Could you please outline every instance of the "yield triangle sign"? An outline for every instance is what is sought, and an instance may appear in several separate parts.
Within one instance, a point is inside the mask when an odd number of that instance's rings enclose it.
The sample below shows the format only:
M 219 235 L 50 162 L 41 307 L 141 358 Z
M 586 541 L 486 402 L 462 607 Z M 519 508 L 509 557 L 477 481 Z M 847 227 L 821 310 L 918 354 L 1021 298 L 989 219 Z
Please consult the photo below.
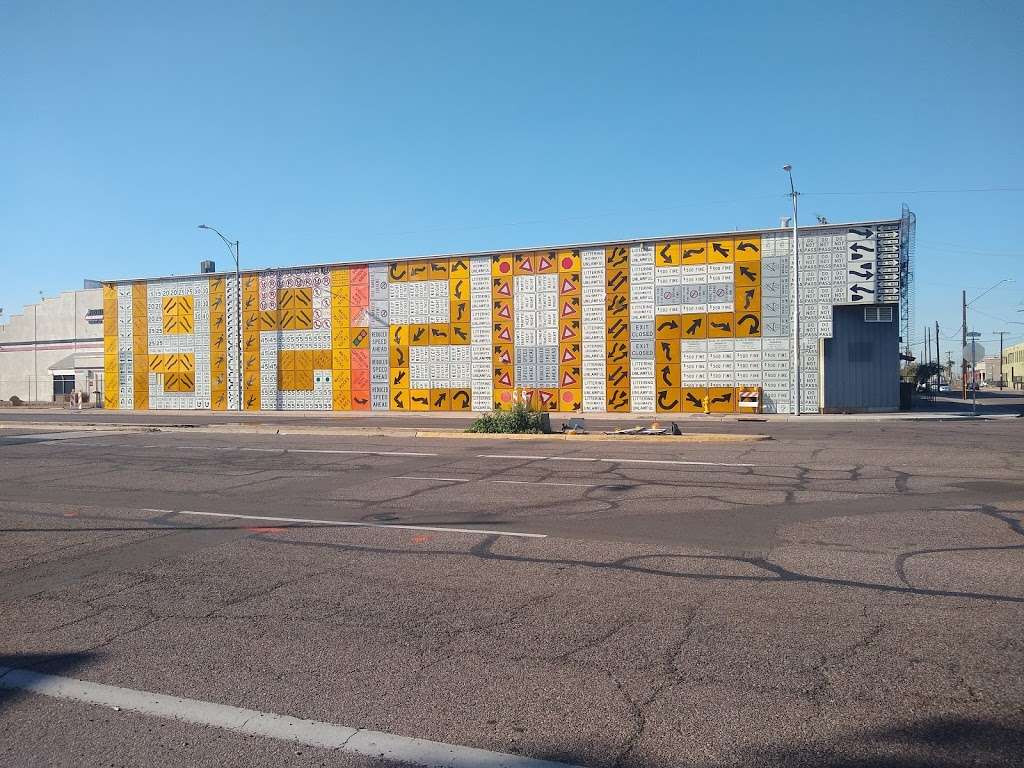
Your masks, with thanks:
M 509 283 L 506 281 L 502 281 L 499 285 L 497 289 L 498 294 L 507 296 L 511 294 Z
M 510 329 L 504 326 L 498 334 L 498 338 L 505 341 L 511 341 Z
M 567 371 L 562 374 L 561 382 L 560 386 L 565 387 L 571 386 L 577 383 L 576 378 L 570 373 Z
M 520 267 L 521 271 L 526 272 L 532 272 L 533 270 L 532 262 L 530 257 L 526 256 L 523 260 Z
M 551 262 L 546 259 L 545 257 L 541 256 L 539 260 L 539 270 L 545 270 L 551 268 Z
M 561 363 L 571 362 L 576 360 L 576 356 L 572 350 L 567 346 L 563 353 L 561 359 Z
M 511 316 L 508 305 L 502 305 L 497 313 L 498 316 L 504 318 L 511 318 Z
M 577 289 L 573 282 L 566 278 L 564 278 L 561 287 L 561 293 L 569 293 Z
M 576 308 L 568 301 L 563 304 L 562 309 L 561 316 L 573 315 L 576 314 Z
M 499 361 L 504 364 L 511 364 L 511 357 L 507 351 L 502 351 L 499 356 Z
M 575 333 L 571 327 L 567 325 L 563 329 L 561 335 L 561 339 L 567 339 L 575 337 Z
M 552 399 L 552 393 L 545 391 L 539 391 L 539 396 L 542 403 L 545 404 Z
M 498 379 L 498 383 L 507 386 L 511 387 L 511 381 L 510 377 L 508 373 L 502 373 Z

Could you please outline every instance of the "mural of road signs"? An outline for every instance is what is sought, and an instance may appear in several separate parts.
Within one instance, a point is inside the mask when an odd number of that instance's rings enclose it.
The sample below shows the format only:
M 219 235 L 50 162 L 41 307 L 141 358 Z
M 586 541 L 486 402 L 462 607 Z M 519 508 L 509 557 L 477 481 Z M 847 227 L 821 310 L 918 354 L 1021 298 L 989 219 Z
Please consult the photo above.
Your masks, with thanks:
M 485 410 L 524 402 L 551 411 L 670 413 L 735 411 L 741 392 L 749 401 L 757 391 L 765 411 L 788 411 L 799 385 L 802 411 L 818 409 L 821 341 L 832 335 L 832 306 L 898 301 L 902 279 L 900 222 L 802 228 L 798 244 L 799 272 L 795 275 L 792 232 L 785 230 L 624 243 L 582 249 L 564 248 L 263 271 L 256 273 L 161 279 L 104 285 L 104 404 L 110 408 L 296 409 L 311 410 Z M 792 302 L 795 280 L 799 288 L 801 370 L 793 370 Z

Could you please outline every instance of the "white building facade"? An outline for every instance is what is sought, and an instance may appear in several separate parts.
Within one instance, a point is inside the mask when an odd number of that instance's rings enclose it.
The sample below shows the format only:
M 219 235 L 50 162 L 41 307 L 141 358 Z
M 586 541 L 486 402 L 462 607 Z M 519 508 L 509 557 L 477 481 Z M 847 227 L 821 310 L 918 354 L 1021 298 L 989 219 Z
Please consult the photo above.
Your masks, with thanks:
M 58 402 L 75 389 L 85 394 L 90 402 L 95 402 L 96 393 L 103 390 L 103 307 L 101 290 L 87 281 L 85 288 L 61 293 L 24 308 L 20 313 L 5 317 L 0 325 L 0 399 L 7 400 L 15 396 L 26 402 Z

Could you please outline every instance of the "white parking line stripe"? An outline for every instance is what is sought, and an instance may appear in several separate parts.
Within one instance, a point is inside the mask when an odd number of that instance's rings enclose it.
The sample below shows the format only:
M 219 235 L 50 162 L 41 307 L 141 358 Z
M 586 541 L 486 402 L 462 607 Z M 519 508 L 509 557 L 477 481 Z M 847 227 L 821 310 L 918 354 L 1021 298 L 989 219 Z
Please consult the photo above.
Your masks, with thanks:
M 552 486 L 591 487 L 596 487 L 595 484 L 575 483 L 544 482 L 520 480 L 487 480 L 483 482 L 507 484 L 524 484 L 529 485 Z
M 569 768 L 566 764 L 404 736 L 236 707 L 227 705 L 39 673 L 31 670 L 0 667 L 0 688 L 26 691 L 55 698 L 121 709 L 151 716 L 220 728 L 231 731 L 371 757 L 429 767 L 468 768 Z
M 271 516 L 266 516 L 179 510 L 173 514 L 279 522 L 306 523 L 330 526 L 387 529 L 394 529 L 473 534 L 483 534 L 527 538 L 548 538 L 545 534 L 502 531 L 485 529 L 472 529 L 436 526 L 422 526 L 402 524 L 392 524 L 346 521 L 339 521 Z
M 520 456 L 516 454 L 476 454 L 477 459 L 527 459 L 533 461 L 571 462 L 607 462 L 613 464 L 668 464 L 687 467 L 756 467 L 756 464 L 745 464 L 725 462 L 690 462 L 677 459 L 623 459 L 591 458 L 575 456 Z
M 261 448 L 243 447 L 236 449 L 241 451 L 254 452 L 295 453 L 329 454 L 365 455 L 388 456 L 407 456 L 430 457 L 438 456 L 437 453 L 404 452 L 396 451 L 369 451 L 353 450 L 331 449 L 303 449 L 281 448 Z
M 278 453 L 331 454 L 357 455 L 396 456 L 429 457 L 435 457 L 440 454 L 421 452 L 385 451 L 348 450 L 338 449 L 309 449 L 287 448 L 268 448 L 221 446 L 208 446 L 176 445 L 168 446 L 153 444 L 146 444 L 142 448 L 169 448 L 187 450 L 234 451 Z
M 418 476 L 392 476 L 387 479 L 423 480 L 426 481 L 463 482 L 470 482 L 472 479 L 460 478 L 434 477 Z
M 526 455 L 501 455 L 481 454 L 477 457 L 488 458 L 504 458 L 511 459 L 534 460 L 541 460 L 551 458 L 546 456 Z
M 634 463 L 657 464 L 705 466 L 740 467 L 753 467 L 753 464 L 745 463 L 712 462 L 700 461 L 668 460 L 644 459 L 621 458 L 602 458 L 601 461 L 613 463 Z

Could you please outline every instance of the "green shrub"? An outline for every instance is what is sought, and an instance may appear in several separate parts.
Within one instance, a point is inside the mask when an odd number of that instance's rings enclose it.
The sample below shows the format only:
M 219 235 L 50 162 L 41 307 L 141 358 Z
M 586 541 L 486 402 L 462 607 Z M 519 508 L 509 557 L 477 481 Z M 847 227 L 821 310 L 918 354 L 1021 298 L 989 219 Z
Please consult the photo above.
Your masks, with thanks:
M 485 433 L 526 434 L 539 434 L 548 431 L 546 428 L 549 423 L 545 413 L 534 411 L 527 404 L 517 403 L 507 410 L 500 409 L 492 411 L 479 417 L 467 428 L 467 432 Z

